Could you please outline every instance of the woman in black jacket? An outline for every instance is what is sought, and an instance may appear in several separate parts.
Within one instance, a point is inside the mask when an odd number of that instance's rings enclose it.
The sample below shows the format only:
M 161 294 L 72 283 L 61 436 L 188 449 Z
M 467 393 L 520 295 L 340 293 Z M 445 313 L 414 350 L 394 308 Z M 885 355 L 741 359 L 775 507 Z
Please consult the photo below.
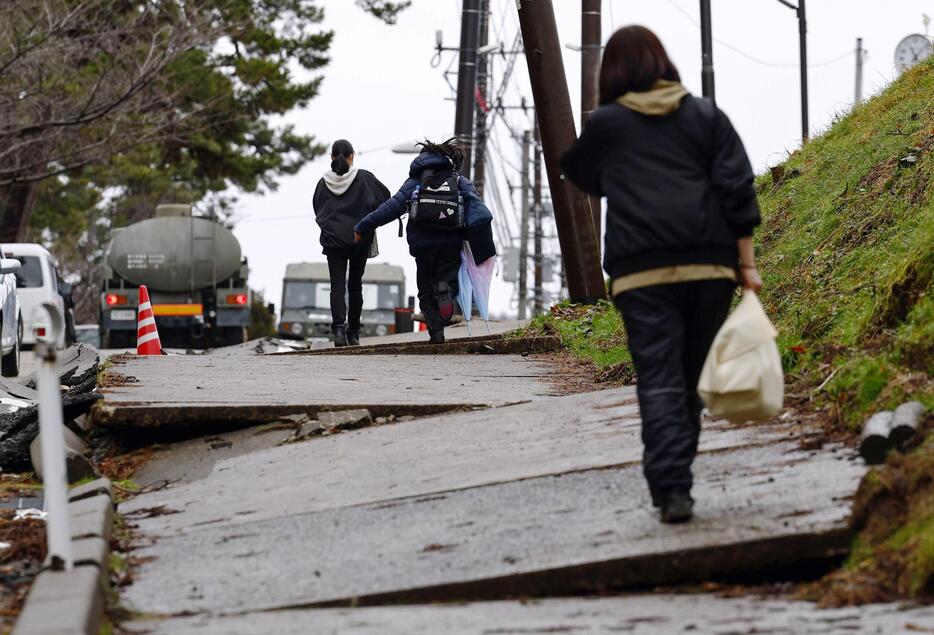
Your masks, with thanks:
M 333 143 L 331 168 L 318 183 L 313 199 L 316 221 L 321 231 L 320 241 L 327 259 L 331 283 L 330 298 L 334 346 L 359 345 L 362 305 L 362 279 L 369 254 L 374 245 L 375 234 L 371 234 L 357 244 L 354 239 L 354 226 L 371 210 L 390 196 L 389 191 L 371 172 L 354 167 L 354 150 L 349 141 L 341 139 Z M 349 295 L 349 315 L 344 295 Z
M 751 167 L 741 141 L 726 116 L 707 100 L 690 96 L 658 38 L 645 27 L 631 26 L 616 31 L 605 47 L 599 81 L 601 106 L 592 114 L 580 138 L 561 159 L 564 174 L 588 194 L 608 198 L 604 267 L 610 277 L 611 295 L 624 320 L 636 374 L 644 446 L 644 469 L 654 506 L 659 507 L 663 522 L 686 522 L 693 511 L 691 463 L 696 455 L 703 404 L 697 392 L 698 377 L 713 339 L 727 315 L 737 282 L 758 291 L 762 284 L 753 259 L 752 230 L 760 221 Z

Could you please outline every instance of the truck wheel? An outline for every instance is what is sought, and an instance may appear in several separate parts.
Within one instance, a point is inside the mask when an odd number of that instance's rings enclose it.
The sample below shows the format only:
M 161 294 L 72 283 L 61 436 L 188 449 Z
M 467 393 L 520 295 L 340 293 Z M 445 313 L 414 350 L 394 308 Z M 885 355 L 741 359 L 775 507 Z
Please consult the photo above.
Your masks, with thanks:
M 20 356 L 21 342 L 23 335 L 23 324 L 21 319 L 18 319 L 17 332 L 14 348 L 10 353 L 3 355 L 0 361 L 0 374 L 5 377 L 15 377 L 19 375 L 20 369 Z
M 246 341 L 246 330 L 242 327 L 223 327 L 220 338 L 220 345 L 225 346 L 231 346 L 241 344 Z

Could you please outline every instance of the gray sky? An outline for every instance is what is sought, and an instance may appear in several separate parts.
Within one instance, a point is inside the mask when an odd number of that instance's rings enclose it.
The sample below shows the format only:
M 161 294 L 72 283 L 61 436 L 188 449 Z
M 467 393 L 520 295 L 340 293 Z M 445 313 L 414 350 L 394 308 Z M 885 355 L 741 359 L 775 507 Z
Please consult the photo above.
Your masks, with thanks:
M 436 29 L 442 29 L 447 46 L 456 46 L 459 38 L 460 4 L 457 0 L 416 0 L 393 27 L 366 16 L 349 0 L 325 0 L 326 26 L 336 33 L 320 94 L 305 110 L 287 116 L 287 122 L 327 143 L 341 137 L 349 139 L 358 151 L 357 166 L 371 171 L 394 192 L 403 184 L 412 156 L 392 154 L 386 147 L 404 140 L 447 137 L 452 133 L 454 114 L 453 94 L 442 73 L 448 66 L 456 72 L 456 53 L 445 53 L 438 68 L 431 67 Z M 774 0 L 713 0 L 714 56 L 718 105 L 729 115 L 741 135 L 757 172 L 778 163 L 799 145 L 800 127 L 797 23 L 794 12 Z M 861 35 L 868 53 L 864 68 L 864 93 L 875 94 L 896 76 L 892 59 L 897 42 L 908 33 L 923 32 L 922 13 L 934 14 L 934 3 L 929 0 L 811 0 L 808 4 L 811 132 L 817 134 L 851 107 L 854 94 L 855 38 Z M 306 166 L 299 174 L 282 180 L 278 191 L 241 197 L 236 214 L 238 235 L 251 268 L 251 284 L 279 307 L 281 300 L 281 280 L 287 262 L 324 260 L 310 200 L 317 182 L 331 162 L 325 156 Z M 700 50 L 697 0 L 603 1 L 604 42 L 614 29 L 634 22 L 648 26 L 660 36 L 689 90 L 700 94 Z M 415 269 L 404 239 L 397 238 L 394 223 L 379 230 L 381 256 L 376 260 L 405 266 L 408 294 L 415 294 Z M 517 182 L 518 146 L 511 142 L 504 127 L 499 125 L 495 135 L 500 156 L 492 155 L 505 206 L 509 208 L 505 181 Z M 518 28 L 514 0 L 493 0 L 491 40 L 503 40 L 508 48 Z M 580 1 L 554 0 L 561 42 L 576 44 L 580 41 Z M 494 313 L 515 313 L 514 288 L 496 276 L 490 305 Z M 564 49 L 565 69 L 577 117 L 580 95 L 579 53 Z M 524 57 L 520 57 L 505 101 L 509 106 L 530 93 Z M 516 231 L 511 209 L 501 210 L 488 195 L 488 202 L 499 222 L 507 222 Z M 507 116 L 514 130 L 526 129 L 530 122 L 521 112 L 513 111 Z M 497 78 L 504 66 L 500 59 L 493 67 Z

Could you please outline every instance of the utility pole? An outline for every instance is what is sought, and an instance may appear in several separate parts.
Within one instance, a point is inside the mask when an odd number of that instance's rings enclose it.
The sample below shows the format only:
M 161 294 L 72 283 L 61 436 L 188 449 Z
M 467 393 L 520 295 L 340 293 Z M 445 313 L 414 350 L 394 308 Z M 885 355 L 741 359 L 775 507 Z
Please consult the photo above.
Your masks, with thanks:
M 591 113 L 598 105 L 598 75 L 602 49 L 601 12 L 602 0 L 582 0 L 581 69 L 581 131 L 585 127 Z M 599 251 L 601 232 L 601 201 L 599 197 L 588 197 L 589 206 Z
M 802 133 L 802 145 L 807 142 L 809 137 L 808 96 L 807 48 L 807 30 L 806 21 L 805 0 L 798 0 L 798 9 L 800 57 L 801 103 Z
M 701 35 L 702 53 L 702 93 L 703 97 L 708 98 L 712 103 L 716 104 L 715 93 L 714 70 L 713 62 L 712 33 L 711 0 L 700 0 Z
M 485 53 L 478 53 L 478 61 L 476 98 L 476 140 L 473 182 L 481 198 L 484 196 L 486 143 L 488 75 L 489 63 L 489 56 Z M 489 26 L 490 0 L 481 0 L 480 7 L 479 33 L 478 46 L 485 46 L 488 40 Z
M 470 176 L 474 128 L 474 110 L 477 73 L 477 52 L 479 36 L 480 0 L 463 0 L 461 31 L 459 54 L 459 62 L 455 125 L 454 133 L 466 143 L 466 156 L 460 172 Z
M 856 63 L 855 86 L 855 90 L 854 105 L 858 105 L 862 103 L 863 64 L 863 54 L 862 38 L 858 37 L 856 41 Z
M 799 30 L 800 66 L 800 74 L 802 145 L 808 140 L 809 136 L 808 107 L 808 85 L 807 62 L 807 40 L 806 36 L 807 30 L 806 19 L 805 0 L 799 0 L 797 5 L 793 4 L 790 0 L 778 0 L 778 2 L 795 11 L 798 19 Z
M 607 296 L 600 263 L 598 242 L 591 219 L 587 196 L 563 177 L 559 163 L 561 156 L 575 141 L 576 133 L 553 7 L 551 0 L 519 0 L 518 13 L 536 111 L 538 115 L 544 160 L 550 188 L 561 249 L 565 261 L 570 301 L 581 303 L 592 303 Z
M 532 131 L 525 131 L 522 140 L 521 190 L 521 215 L 519 233 L 520 243 L 519 247 L 518 312 L 518 319 L 524 321 L 527 317 L 527 306 L 528 236 L 530 192 L 529 164 L 530 160 L 530 148 L 532 141 Z
M 533 191 L 534 245 L 534 285 L 533 317 L 543 314 L 544 307 L 542 246 L 543 236 L 542 218 L 543 214 L 542 196 L 541 139 L 536 116 L 534 134 L 534 145 L 533 176 L 534 180 Z

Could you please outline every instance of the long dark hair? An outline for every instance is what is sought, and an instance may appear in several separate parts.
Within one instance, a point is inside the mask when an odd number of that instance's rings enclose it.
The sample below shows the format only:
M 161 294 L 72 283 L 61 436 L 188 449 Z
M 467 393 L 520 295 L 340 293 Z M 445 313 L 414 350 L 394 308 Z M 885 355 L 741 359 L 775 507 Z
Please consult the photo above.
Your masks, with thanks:
M 618 29 L 607 42 L 603 55 L 599 78 L 599 100 L 601 105 L 609 104 L 628 92 L 644 92 L 650 90 L 659 79 L 680 82 L 680 76 L 658 37 L 648 28 L 636 24 Z
M 450 160 L 455 170 L 459 171 L 466 158 L 466 150 L 462 144 L 458 137 L 451 137 L 443 142 L 437 143 L 427 140 L 414 144 L 421 149 L 422 153 L 428 152 L 443 156 Z
M 332 160 L 331 164 L 331 168 L 336 174 L 341 175 L 345 174 L 349 171 L 350 167 L 347 157 L 354 154 L 354 149 L 351 143 L 345 139 L 341 139 L 333 142 L 331 153 Z

